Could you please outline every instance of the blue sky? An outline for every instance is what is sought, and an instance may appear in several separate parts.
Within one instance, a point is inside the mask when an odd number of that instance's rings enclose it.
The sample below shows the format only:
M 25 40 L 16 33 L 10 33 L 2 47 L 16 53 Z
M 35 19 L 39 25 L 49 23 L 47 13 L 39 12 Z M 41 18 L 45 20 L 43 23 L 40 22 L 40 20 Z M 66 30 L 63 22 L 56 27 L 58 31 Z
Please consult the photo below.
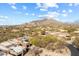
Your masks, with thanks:
M 0 25 L 12 25 L 21 24 L 35 20 L 37 20 L 41 18 L 42 17 L 50 17 L 60 21 L 67 22 L 72 22 L 78 20 L 79 20 L 79 4 L 75 3 L 0 3 Z

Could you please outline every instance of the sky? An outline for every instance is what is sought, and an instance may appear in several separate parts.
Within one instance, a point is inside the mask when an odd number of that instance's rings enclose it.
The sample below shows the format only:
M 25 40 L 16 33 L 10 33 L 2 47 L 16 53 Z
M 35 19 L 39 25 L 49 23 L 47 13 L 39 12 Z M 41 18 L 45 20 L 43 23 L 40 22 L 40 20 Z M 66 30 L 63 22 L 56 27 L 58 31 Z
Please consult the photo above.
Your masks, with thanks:
M 59 21 L 66 22 L 71 22 L 78 21 L 79 19 L 79 4 L 77 3 L 0 3 L 0 25 L 16 25 L 26 23 L 31 21 L 38 20 L 41 18 L 46 17 L 50 17 Z

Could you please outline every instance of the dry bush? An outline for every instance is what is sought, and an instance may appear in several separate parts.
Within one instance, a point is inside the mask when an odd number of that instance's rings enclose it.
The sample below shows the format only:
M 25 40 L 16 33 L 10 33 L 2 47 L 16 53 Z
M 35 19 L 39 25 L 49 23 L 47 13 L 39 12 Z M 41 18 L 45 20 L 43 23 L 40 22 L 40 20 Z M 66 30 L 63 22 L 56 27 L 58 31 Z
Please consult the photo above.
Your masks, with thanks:
M 74 43 L 74 44 L 78 49 L 79 47 L 79 36 L 76 36 L 76 37 L 73 43 Z

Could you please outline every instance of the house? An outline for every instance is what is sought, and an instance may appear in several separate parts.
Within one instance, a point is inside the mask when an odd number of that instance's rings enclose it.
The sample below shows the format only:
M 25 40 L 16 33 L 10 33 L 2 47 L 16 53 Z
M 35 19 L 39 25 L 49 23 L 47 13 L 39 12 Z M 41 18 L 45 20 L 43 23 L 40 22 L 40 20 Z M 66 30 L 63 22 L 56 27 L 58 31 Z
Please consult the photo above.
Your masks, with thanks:
M 24 36 L 20 39 L 23 41 L 28 41 L 29 39 L 29 37 L 28 36 Z
M 23 55 L 24 51 L 26 51 L 30 45 L 30 43 L 28 41 L 29 37 L 28 39 L 28 36 L 22 36 L 24 37 L 20 37 L 13 39 L 8 40 L 4 42 L 0 43 L 0 53 L 1 51 L 0 55 L 5 55 L 3 54 L 7 55 L 11 55 L 9 54 L 14 55 L 21 55 L 19 54 Z
M 18 56 L 18 55 L 22 54 L 23 56 L 23 51 L 26 49 L 21 46 L 13 46 L 11 47 L 10 48 L 10 54 Z

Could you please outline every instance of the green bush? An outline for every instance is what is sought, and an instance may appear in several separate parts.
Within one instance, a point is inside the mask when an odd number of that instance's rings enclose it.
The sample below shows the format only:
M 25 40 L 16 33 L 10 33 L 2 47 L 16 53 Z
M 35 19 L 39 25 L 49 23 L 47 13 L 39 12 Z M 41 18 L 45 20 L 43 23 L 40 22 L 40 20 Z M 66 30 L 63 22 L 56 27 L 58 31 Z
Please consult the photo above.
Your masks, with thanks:
M 43 47 L 44 48 L 50 43 L 54 43 L 58 40 L 57 39 L 56 37 L 51 35 L 46 35 L 48 36 L 39 36 L 33 37 L 30 39 L 30 43 L 39 47 Z
M 48 35 L 42 38 L 49 43 L 50 42 L 56 42 L 57 41 L 57 37 L 52 35 Z
M 37 45 L 39 41 L 38 39 L 34 37 L 33 39 L 33 36 L 30 40 L 30 43 L 34 45 Z

